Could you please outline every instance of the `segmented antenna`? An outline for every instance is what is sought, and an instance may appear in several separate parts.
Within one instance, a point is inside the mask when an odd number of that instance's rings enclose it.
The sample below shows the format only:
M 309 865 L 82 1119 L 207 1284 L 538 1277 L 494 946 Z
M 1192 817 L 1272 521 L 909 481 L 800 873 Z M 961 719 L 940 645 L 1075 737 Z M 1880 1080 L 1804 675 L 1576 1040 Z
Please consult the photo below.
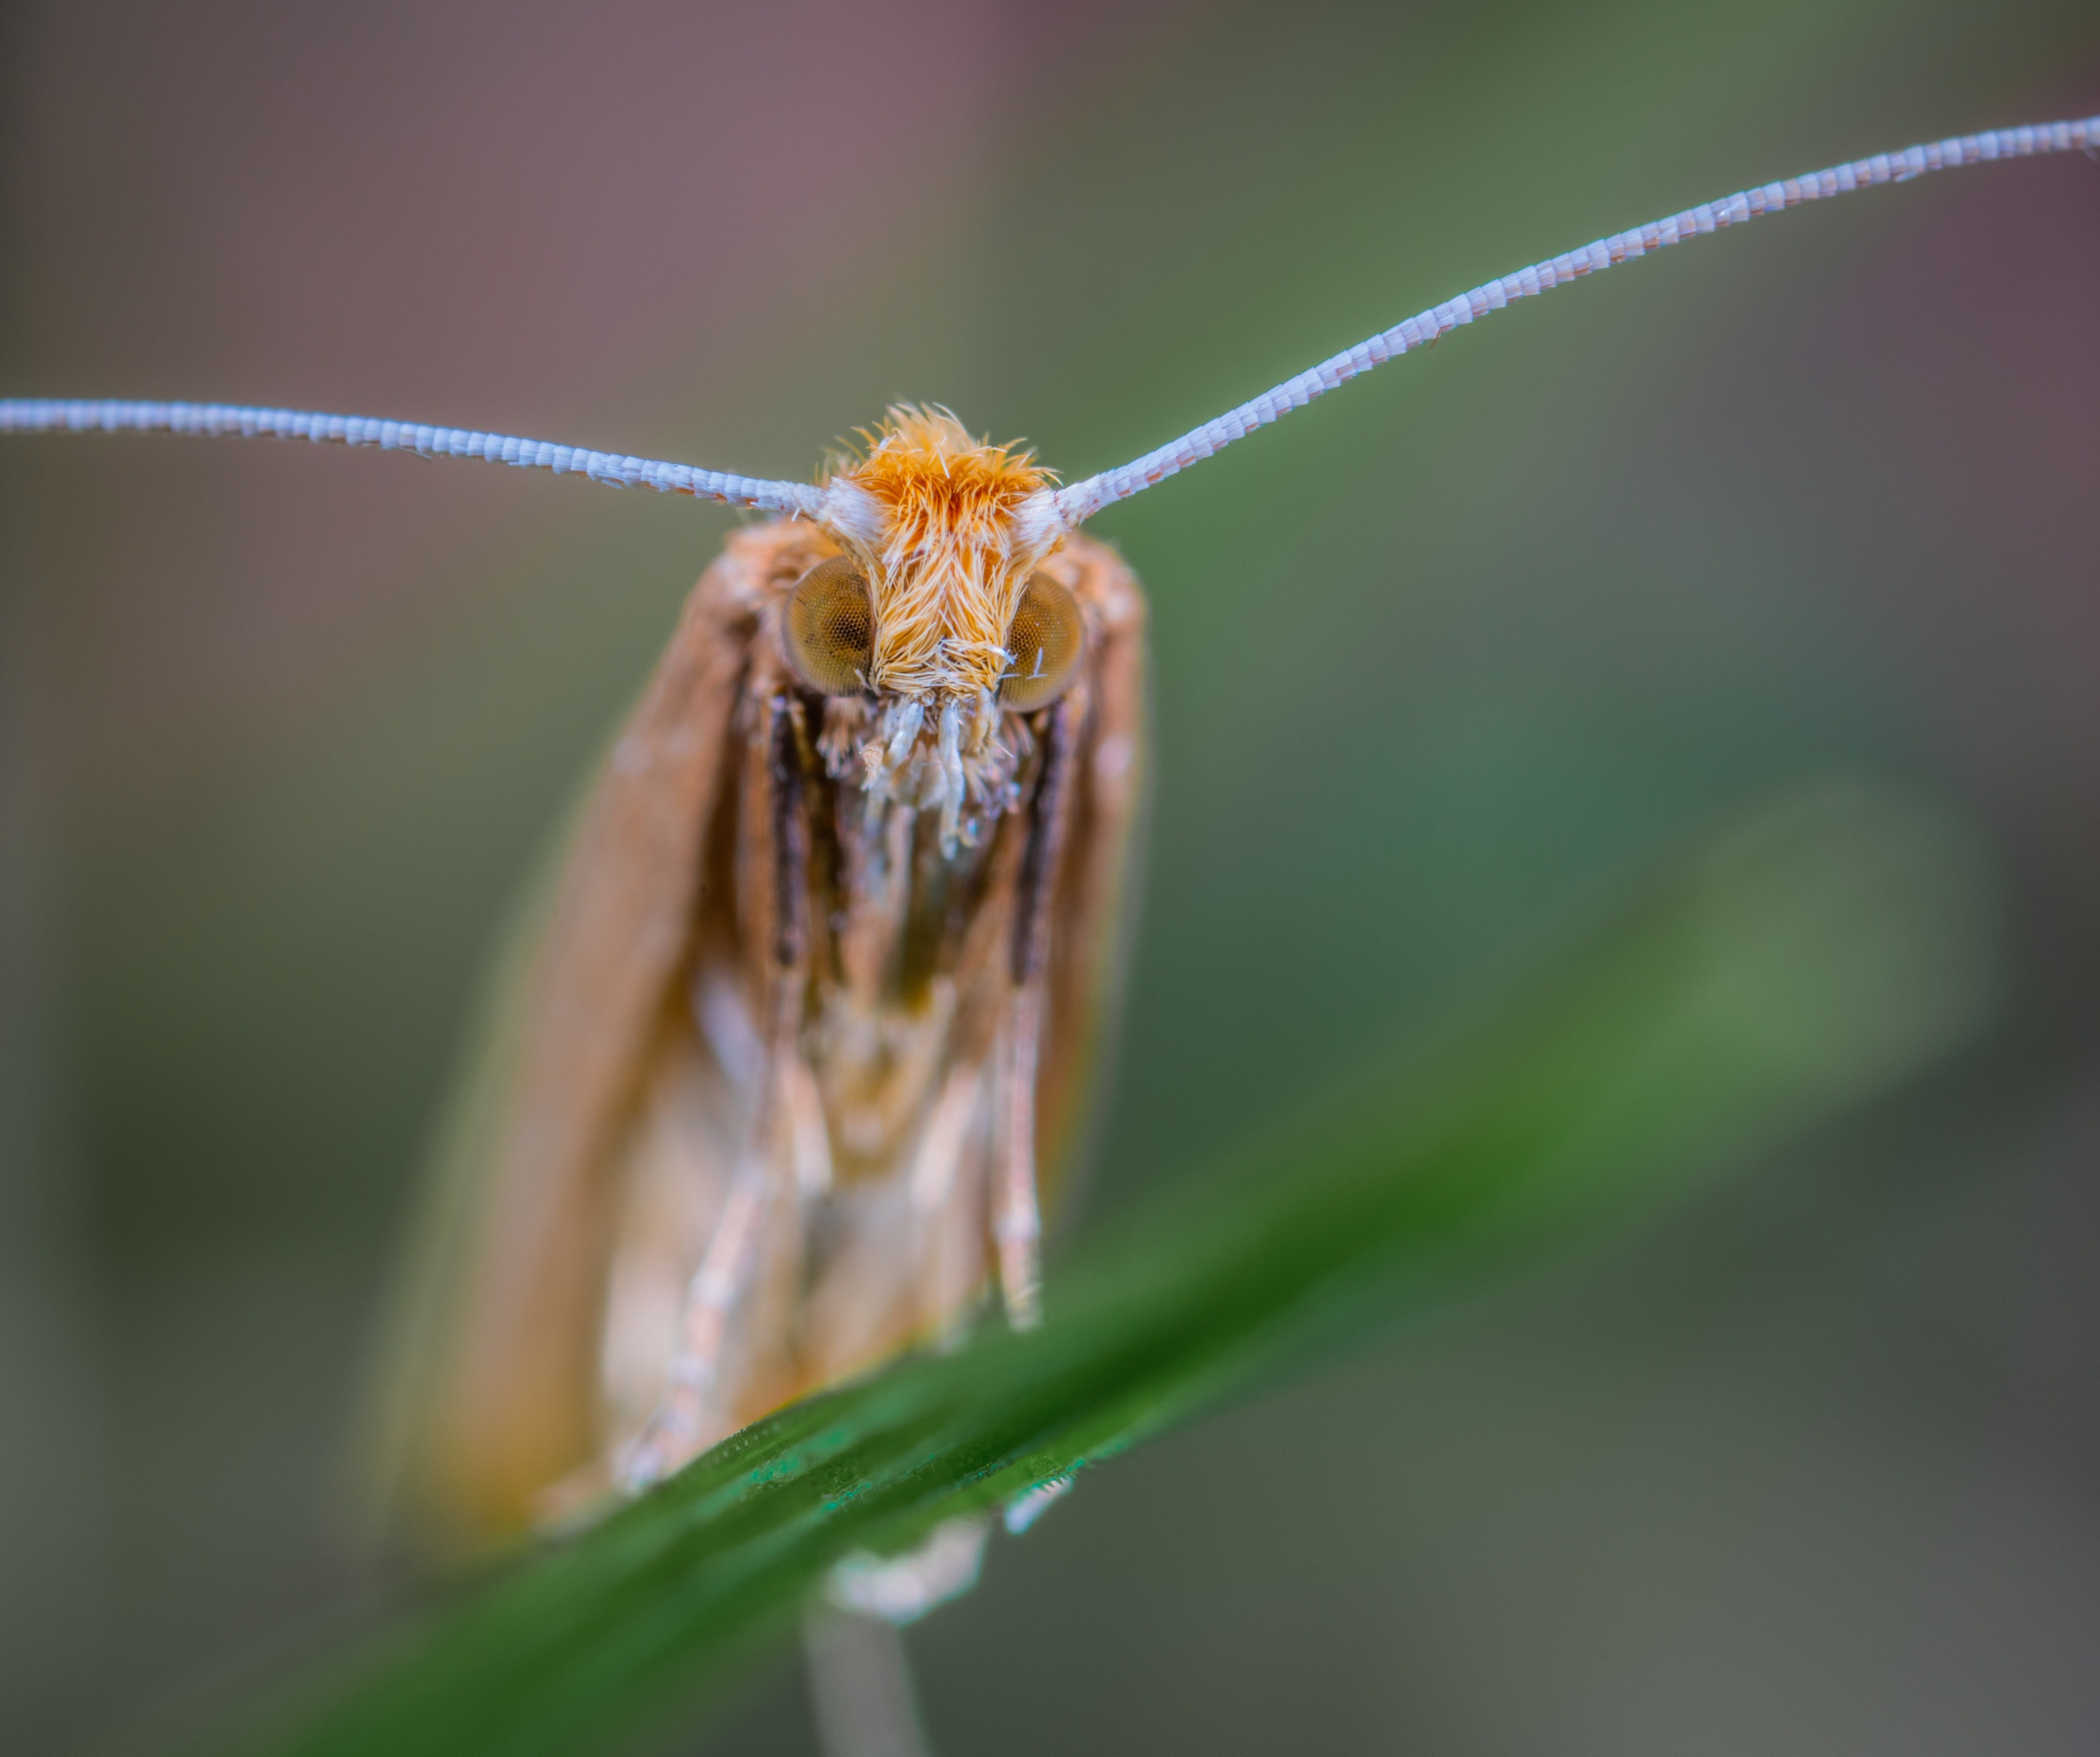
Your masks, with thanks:
M 611 487 L 646 488 L 770 511 L 814 515 L 823 500 L 822 490 L 805 483 L 752 479 L 677 463 L 611 453 L 519 437 L 352 416 L 271 408 L 181 403 L 0 400 L 0 432 L 102 431 L 164 432 L 210 436 L 262 437 L 408 451 L 428 457 L 465 457 L 562 474 L 580 474 Z
M 1379 333 L 1132 462 L 1047 495 L 1048 523 L 1072 529 L 1111 503 L 1147 488 L 1365 372 L 1504 306 L 1689 239 L 1801 204 L 1960 166 L 2100 147 L 2100 117 L 1977 134 L 1865 159 L 1734 194 L 1503 276 Z M 461 457 L 585 476 L 613 487 L 645 487 L 774 512 L 821 517 L 827 504 L 824 489 L 797 482 L 757 479 L 676 464 L 504 435 L 355 417 L 211 404 L 0 400 L 0 431 L 150 431 L 280 438 L 412 451 L 426 457 Z
M 2092 155 L 2100 145 L 2100 116 L 2087 119 L 1988 132 L 1878 156 L 1749 190 L 1608 237 L 1489 282 L 1379 333 L 1130 463 L 1057 491 L 1056 508 L 1067 527 L 1075 527 L 1107 505 L 1148 488 L 1365 372 L 1519 298 L 1530 297 L 1672 245 L 1806 201 L 1825 200 L 1867 185 L 1904 181 L 1952 166 L 2081 149 Z

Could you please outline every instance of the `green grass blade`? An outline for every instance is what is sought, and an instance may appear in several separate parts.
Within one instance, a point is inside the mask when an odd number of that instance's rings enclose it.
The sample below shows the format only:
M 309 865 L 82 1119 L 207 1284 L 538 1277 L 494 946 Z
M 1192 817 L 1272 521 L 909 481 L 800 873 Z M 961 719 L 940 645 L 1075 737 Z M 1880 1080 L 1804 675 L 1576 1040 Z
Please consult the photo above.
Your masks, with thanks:
M 1343 1096 L 1246 1147 L 1239 1162 L 1137 1219 L 1057 1276 L 1046 1327 L 1025 1337 L 993 1331 L 956 1355 L 906 1362 L 875 1379 L 788 1410 L 735 1437 L 605 1524 L 530 1559 L 365 1652 L 267 1746 L 305 1757 L 529 1757 L 596 1750 L 693 1690 L 742 1639 L 789 1613 L 828 1565 L 851 1547 L 901 1548 L 946 1518 L 995 1503 L 1052 1475 L 1095 1464 L 1198 1410 L 1599 1219 L 1626 1213 L 1922 1064 L 1974 1019 L 1983 991 L 1975 890 L 1962 846 L 1932 819 L 1879 794 L 1829 788 L 1749 819 L 1638 887 L 1579 943 L 1442 1052 L 1370 1071 Z M 1317 1469 L 1321 1437 L 1307 1435 L 1308 1472 Z

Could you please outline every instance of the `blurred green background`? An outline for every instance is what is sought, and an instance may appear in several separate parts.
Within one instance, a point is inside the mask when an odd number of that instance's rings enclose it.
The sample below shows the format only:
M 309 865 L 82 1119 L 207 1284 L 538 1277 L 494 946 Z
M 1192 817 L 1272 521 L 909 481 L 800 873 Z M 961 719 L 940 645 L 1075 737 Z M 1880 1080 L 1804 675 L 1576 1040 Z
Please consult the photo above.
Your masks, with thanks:
M 2083 1752 L 2100 1719 L 2100 170 L 2077 158 L 1963 173 L 1760 224 L 1514 311 L 1372 377 L 1103 518 L 1154 600 L 1158 790 L 1140 938 L 1089 1214 L 1188 1169 L 1502 973 L 1633 862 L 1783 780 L 1840 768 L 1908 782 L 1970 818 L 2005 876 L 2014 957 L 1998 1031 L 1963 1063 L 1643 1232 L 1104 1470 L 912 1643 L 933 1737 L 944 1752 L 1343 1747 L 1502 1753 Z M 889 6 L 76 4 L 8 15 L 8 391 L 206 397 L 398 413 L 793 476 L 895 396 L 939 400 L 1074 475 L 1122 461 L 1374 329 L 1535 257 L 1767 178 L 1959 130 L 2100 110 L 2100 26 L 2086 6 L 1229 7 L 907 0 Z M 513 473 L 287 448 L 56 439 L 7 442 L 0 671 L 0 1726 L 25 1750 L 148 1740 L 318 1640 L 372 1595 L 340 1516 L 360 1365 L 411 1185 L 501 916 L 732 514 Z M 710 1748 L 807 1750 L 807 1714 L 783 1654 Z M 1334 1467 L 1308 1481 L 1294 1437 L 1314 1422 L 1335 1437 Z

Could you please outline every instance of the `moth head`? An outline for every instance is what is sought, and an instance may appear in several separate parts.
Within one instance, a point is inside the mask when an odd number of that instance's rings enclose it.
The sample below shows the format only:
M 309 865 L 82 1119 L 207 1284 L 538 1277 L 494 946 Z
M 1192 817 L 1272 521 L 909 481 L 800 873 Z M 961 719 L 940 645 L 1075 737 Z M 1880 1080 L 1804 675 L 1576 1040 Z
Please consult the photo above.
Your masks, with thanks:
M 1053 477 L 1024 451 L 975 439 L 946 410 L 898 406 L 864 440 L 862 453 L 840 460 L 824 489 L 817 518 L 844 553 L 814 569 L 791 592 L 785 625 L 790 660 L 805 682 L 834 695 L 852 690 L 937 707 L 947 700 L 997 700 L 1002 708 L 1026 712 L 1048 704 L 1071 681 L 1083 645 L 1083 624 L 1071 594 L 1039 568 L 1069 528 L 1057 514 Z
M 802 683 L 817 693 L 832 696 L 872 695 L 876 622 L 874 594 L 867 573 L 854 558 L 840 554 L 816 563 L 790 590 L 782 621 L 787 660 Z M 1025 581 L 1002 643 L 1003 666 L 990 694 L 999 709 L 1029 713 L 1049 704 L 1065 691 L 1077 673 L 1085 645 L 1084 618 L 1074 594 L 1049 573 L 1038 569 Z M 890 691 L 893 695 L 930 695 L 924 691 Z

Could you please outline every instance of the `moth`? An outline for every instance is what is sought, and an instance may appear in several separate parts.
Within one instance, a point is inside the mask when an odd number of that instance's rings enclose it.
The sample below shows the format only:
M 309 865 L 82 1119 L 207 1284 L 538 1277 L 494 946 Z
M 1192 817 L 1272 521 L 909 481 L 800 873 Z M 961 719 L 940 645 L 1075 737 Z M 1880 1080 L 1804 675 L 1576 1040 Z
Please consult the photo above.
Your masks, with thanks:
M 408 1479 L 421 1506 L 457 1529 L 500 1534 L 655 1482 L 727 1433 L 791 1399 L 958 1334 L 990 1302 L 1017 1327 L 1039 1322 L 1043 1216 L 1070 1159 L 1113 1001 L 1145 788 L 1145 604 L 1117 553 L 1083 533 L 1087 519 L 1367 370 L 1517 301 L 1768 212 L 1959 166 L 2100 147 L 2100 117 L 1964 136 L 1767 183 L 1531 265 L 1405 320 L 1130 463 L 1065 486 L 1022 450 L 977 440 L 946 411 L 898 407 L 814 483 L 768 480 L 481 432 L 268 408 L 97 401 L 0 401 L 0 430 L 253 435 L 473 457 L 723 501 L 769 515 L 735 532 L 695 587 L 663 660 L 613 747 L 583 817 L 450 1206 L 455 1220 L 430 1275 L 426 1339 L 404 1427 Z
M 414 1488 L 452 1525 L 502 1530 L 658 1478 L 775 1406 L 954 1331 L 995 1282 L 1012 1323 L 1035 1321 L 1041 1207 L 1076 1115 L 1109 991 L 1142 783 L 1144 603 L 1114 552 L 1058 525 L 1044 473 L 1013 450 L 977 444 L 946 412 L 898 408 L 796 515 L 737 531 L 701 579 L 587 806 L 532 973 L 500 1119 L 473 1166 L 468 1228 L 440 1272 L 444 1305 L 411 1419 Z

